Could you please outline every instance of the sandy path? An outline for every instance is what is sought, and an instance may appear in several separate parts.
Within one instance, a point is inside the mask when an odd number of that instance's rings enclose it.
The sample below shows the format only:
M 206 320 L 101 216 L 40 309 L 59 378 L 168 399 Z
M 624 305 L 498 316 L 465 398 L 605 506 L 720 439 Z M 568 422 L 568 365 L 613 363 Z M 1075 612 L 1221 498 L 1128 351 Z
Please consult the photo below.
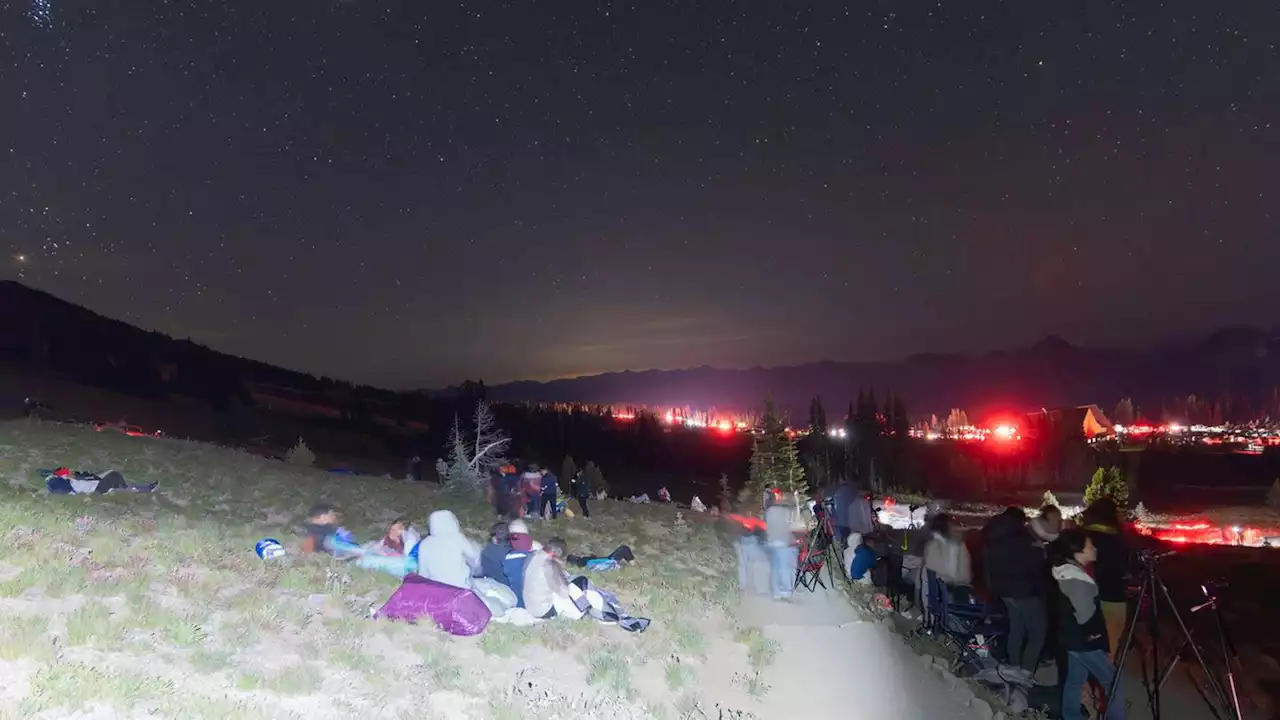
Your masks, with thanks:
M 965 684 L 934 669 L 906 646 L 902 639 L 879 622 L 861 620 L 844 596 L 820 589 L 817 593 L 799 592 L 789 604 L 749 596 L 743 602 L 743 621 L 758 628 L 781 646 L 778 655 L 768 674 L 772 685 L 762 704 L 753 709 L 761 720 L 791 720 L 798 717 L 847 720 L 897 718 L 953 718 L 963 720 L 993 717 L 990 707 L 974 697 Z

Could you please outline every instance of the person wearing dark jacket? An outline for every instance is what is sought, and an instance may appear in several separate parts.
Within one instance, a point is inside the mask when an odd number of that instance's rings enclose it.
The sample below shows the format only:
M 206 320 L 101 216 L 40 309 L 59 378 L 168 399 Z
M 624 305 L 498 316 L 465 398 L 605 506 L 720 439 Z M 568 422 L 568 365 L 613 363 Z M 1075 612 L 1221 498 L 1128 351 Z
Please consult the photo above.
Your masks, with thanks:
M 589 518 L 590 514 L 588 503 L 591 493 L 590 483 L 583 471 L 579 471 L 571 480 L 571 493 L 578 502 L 584 518 Z
M 1067 656 L 1067 672 L 1063 683 L 1062 716 L 1064 720 L 1084 720 L 1080 699 L 1085 682 L 1091 675 L 1104 690 L 1109 692 L 1117 672 L 1109 657 L 1107 627 L 1099 597 L 1101 589 L 1087 569 L 1099 556 L 1088 533 L 1082 529 L 1070 529 L 1063 532 L 1055 543 L 1055 553 L 1062 559 L 1053 567 L 1052 574 L 1061 595 L 1058 613 L 1058 641 Z M 1108 720 L 1125 720 L 1125 710 L 1121 683 L 1117 683 L 1114 696 L 1106 698 Z
M 558 491 L 558 477 L 544 468 L 541 472 L 540 489 L 541 493 L 540 512 L 544 517 L 548 516 L 553 519 L 558 517 L 557 497 Z
M 1011 507 L 988 522 L 981 532 L 983 557 L 989 593 L 1000 598 L 1007 610 L 1009 627 L 1007 650 L 1009 663 L 1026 683 L 1031 681 L 1038 666 L 1047 633 L 1046 600 L 1046 558 L 1026 524 L 1026 517 L 1021 509 Z
M 1124 632 L 1127 619 L 1127 583 L 1126 576 L 1129 564 L 1129 552 L 1123 535 L 1117 505 L 1109 498 L 1103 498 L 1096 501 L 1082 512 L 1081 525 L 1090 538 L 1097 552 L 1097 557 L 1094 572 L 1098 589 L 1098 594 L 1109 637 L 1109 654 L 1113 661 Z
M 509 530 L 507 522 L 499 522 L 491 527 L 490 543 L 485 546 L 481 553 L 480 560 L 481 576 L 495 580 L 509 587 L 511 584 L 507 577 L 503 562 L 512 549 L 509 540 Z

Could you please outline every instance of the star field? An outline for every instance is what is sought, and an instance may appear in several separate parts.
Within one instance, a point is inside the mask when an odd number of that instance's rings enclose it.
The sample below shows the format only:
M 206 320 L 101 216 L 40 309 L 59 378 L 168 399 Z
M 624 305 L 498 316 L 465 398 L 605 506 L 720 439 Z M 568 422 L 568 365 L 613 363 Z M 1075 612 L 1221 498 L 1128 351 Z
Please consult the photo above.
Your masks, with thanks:
M 878 359 L 922 351 L 983 350 L 1021 344 L 1053 332 L 1082 343 L 1139 344 L 1223 325 L 1274 325 L 1278 317 L 1280 98 L 1280 8 L 1252 0 L 1215 6 L 1202 2 L 1037 4 L 992 1 L 851 3 L 525 2 L 310 0 L 298 3 L 30 0 L 0 22 L 0 258 L 8 275 L 108 315 L 255 359 L 382 386 L 424 388 L 481 376 L 489 382 L 654 367 L 768 365 L 822 359 Z

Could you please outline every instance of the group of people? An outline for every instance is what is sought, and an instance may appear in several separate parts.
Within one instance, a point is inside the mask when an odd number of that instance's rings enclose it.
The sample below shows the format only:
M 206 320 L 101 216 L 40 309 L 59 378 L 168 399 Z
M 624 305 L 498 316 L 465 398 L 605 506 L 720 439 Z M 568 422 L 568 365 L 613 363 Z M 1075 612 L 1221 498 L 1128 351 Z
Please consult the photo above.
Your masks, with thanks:
M 982 567 L 989 601 L 1002 604 L 1008 624 L 1001 678 L 1030 685 L 1048 646 L 1053 645 L 1062 673 L 1063 717 L 1067 720 L 1083 718 L 1080 701 L 1090 677 L 1104 693 L 1109 691 L 1118 671 L 1114 665 L 1127 620 L 1126 600 L 1128 556 L 1118 507 L 1109 497 L 1093 502 L 1074 523 L 1065 521 L 1059 508 L 1050 504 L 1040 509 L 1037 517 L 1029 519 L 1023 510 L 1012 506 L 986 523 L 980 533 Z M 923 553 L 922 569 L 933 572 L 950 589 L 953 602 L 968 602 L 972 598 L 973 564 L 960 527 L 946 512 L 932 517 Z M 1123 720 L 1124 708 L 1117 683 L 1117 695 L 1106 699 L 1112 720 Z
M 523 608 L 536 618 L 548 618 L 563 615 L 580 619 L 588 609 L 576 598 L 566 564 L 587 568 L 608 564 L 611 568 L 636 561 L 630 548 L 622 545 L 607 556 L 569 556 L 565 540 L 556 536 L 543 545 L 532 539 L 527 524 L 521 519 L 496 523 L 491 529 L 489 542 L 482 548 L 463 533 L 454 512 L 439 509 L 429 514 L 427 535 L 421 535 L 405 516 L 394 519 L 380 540 L 362 546 L 354 544 L 341 528 L 342 512 L 333 505 L 319 504 L 311 509 L 305 527 L 304 551 L 325 553 L 354 561 L 358 566 L 391 572 L 401 576 L 413 572 L 429 580 L 474 591 L 496 616 L 515 608 Z
M 531 464 L 521 473 L 514 464 L 507 464 L 495 470 L 491 475 L 487 496 L 498 517 L 510 520 L 538 517 L 555 519 L 562 509 L 559 487 L 559 477 L 536 464 Z M 570 493 L 577 502 L 584 518 L 590 518 L 589 501 L 592 489 L 586 475 L 579 470 L 570 481 Z

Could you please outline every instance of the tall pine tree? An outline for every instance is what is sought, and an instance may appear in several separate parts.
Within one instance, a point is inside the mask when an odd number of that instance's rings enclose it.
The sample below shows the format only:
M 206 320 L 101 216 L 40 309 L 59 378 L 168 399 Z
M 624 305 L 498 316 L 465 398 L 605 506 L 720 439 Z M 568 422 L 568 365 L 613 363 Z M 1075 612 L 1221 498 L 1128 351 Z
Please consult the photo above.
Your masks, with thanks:
M 794 440 L 788 437 L 785 426 L 777 412 L 772 399 L 766 399 L 762 424 L 762 433 L 754 439 L 750 464 L 749 479 L 744 491 L 748 496 L 742 499 L 749 504 L 760 502 L 766 490 L 779 489 L 789 494 L 793 491 L 803 493 L 808 491 L 804 470 L 799 460 L 799 454 Z

